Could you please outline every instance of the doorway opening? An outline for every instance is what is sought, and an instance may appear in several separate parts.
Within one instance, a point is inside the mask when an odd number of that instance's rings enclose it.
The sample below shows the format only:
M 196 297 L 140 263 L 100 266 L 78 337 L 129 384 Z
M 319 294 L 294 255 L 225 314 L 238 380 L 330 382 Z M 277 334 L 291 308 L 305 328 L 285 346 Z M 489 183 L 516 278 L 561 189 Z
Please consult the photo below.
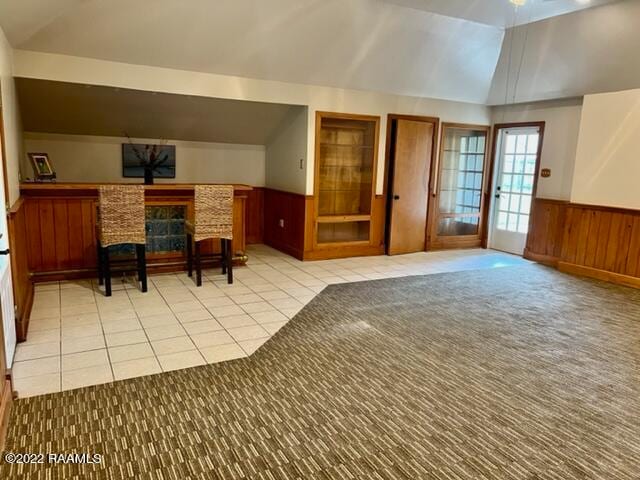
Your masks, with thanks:
M 521 256 L 524 252 L 531 221 L 531 211 L 536 191 L 544 131 L 544 122 L 522 124 L 496 125 L 494 133 L 495 171 L 493 182 L 493 197 L 491 213 L 491 229 L 489 244 L 491 248 Z
M 385 180 L 386 204 L 385 253 L 391 255 L 412 253 L 426 250 L 427 238 L 427 224 L 428 204 L 431 188 L 431 167 L 436 146 L 439 123 L 437 118 L 403 115 L 389 115 L 387 126 L 386 176 Z

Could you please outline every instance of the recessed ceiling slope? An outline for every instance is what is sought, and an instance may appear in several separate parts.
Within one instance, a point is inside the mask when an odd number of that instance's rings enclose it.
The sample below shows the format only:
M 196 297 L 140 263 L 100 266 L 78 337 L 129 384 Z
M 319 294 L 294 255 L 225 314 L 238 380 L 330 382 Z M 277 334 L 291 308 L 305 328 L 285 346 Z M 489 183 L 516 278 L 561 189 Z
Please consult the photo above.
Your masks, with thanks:
M 77 0 L 21 0 L 21 2 L 0 2 L 0 23 L 14 48 L 131 63 L 272 80 L 484 103 L 487 97 L 504 34 L 502 29 L 430 12 L 408 8 L 380 0 L 200 0 L 181 1 L 169 0 L 111 0 L 107 1 Z
M 381 0 L 400 5 L 444 15 L 461 18 L 476 22 L 503 28 L 529 23 L 577 11 L 584 9 L 617 1 L 618 0 L 527 0 L 524 7 L 519 8 L 516 12 L 513 4 L 508 0 Z
M 265 145 L 293 109 L 304 108 L 290 105 L 188 96 L 30 79 L 18 78 L 16 83 L 24 131 L 30 132 L 121 137 L 128 133 L 132 138 L 160 138 L 189 141 L 259 145 Z

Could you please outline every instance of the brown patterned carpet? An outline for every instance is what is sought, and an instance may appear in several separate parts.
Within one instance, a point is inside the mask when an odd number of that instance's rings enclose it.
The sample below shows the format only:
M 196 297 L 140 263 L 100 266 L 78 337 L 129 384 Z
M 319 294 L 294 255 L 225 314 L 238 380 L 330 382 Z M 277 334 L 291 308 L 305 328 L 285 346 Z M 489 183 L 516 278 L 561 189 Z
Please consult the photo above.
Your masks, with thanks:
M 571 277 L 537 265 L 329 286 L 268 343 L 250 358 L 21 400 L 14 405 L 6 450 L 14 452 L 87 452 L 104 454 L 102 465 L 0 465 L 0 478 L 319 479 L 640 479 L 640 291 Z

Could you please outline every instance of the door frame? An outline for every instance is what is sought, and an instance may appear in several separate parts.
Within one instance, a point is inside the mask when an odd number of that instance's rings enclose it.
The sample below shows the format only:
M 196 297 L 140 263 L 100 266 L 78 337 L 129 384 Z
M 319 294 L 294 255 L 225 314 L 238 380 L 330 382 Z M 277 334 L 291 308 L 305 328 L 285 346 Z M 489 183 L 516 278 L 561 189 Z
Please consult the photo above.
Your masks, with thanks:
M 531 210 L 533 211 L 534 203 L 536 199 L 541 160 L 546 122 L 544 121 L 530 121 L 526 122 L 496 123 L 493 127 L 491 146 L 491 158 L 489 174 L 489 208 L 486 208 L 484 221 L 487 226 L 483 235 L 483 248 L 488 248 L 489 234 L 493 227 L 493 219 L 491 216 L 495 207 L 495 197 L 493 193 L 496 185 L 495 170 L 500 152 L 497 150 L 500 131 L 511 128 L 523 128 L 530 127 L 539 129 L 539 138 L 538 149 L 536 155 L 536 163 L 534 171 L 534 175 Z M 533 222 L 533 215 L 530 215 L 527 237 L 532 230 Z
M 3 108 L 0 104 L 0 158 L 2 163 L 3 177 L 3 186 L 5 194 L 5 205 L 8 214 L 10 208 L 9 201 L 9 188 L 7 168 L 7 162 L 4 129 Z
M 428 160 L 430 167 L 427 189 L 427 213 L 425 233 L 425 244 L 423 250 L 426 251 L 428 243 L 429 225 L 430 210 L 429 207 L 429 201 L 431 197 L 432 179 L 432 169 L 438 150 L 438 144 L 440 125 L 440 118 L 436 117 L 401 114 L 388 114 L 386 126 L 385 159 L 385 169 L 383 189 L 383 196 L 385 200 L 384 247 L 384 254 L 388 255 L 390 243 L 390 228 L 392 217 L 393 205 L 391 187 L 393 185 L 395 166 L 395 156 L 392 160 L 392 154 L 394 153 L 396 125 L 398 120 L 405 120 L 429 123 L 433 125 L 432 145 L 431 155 Z

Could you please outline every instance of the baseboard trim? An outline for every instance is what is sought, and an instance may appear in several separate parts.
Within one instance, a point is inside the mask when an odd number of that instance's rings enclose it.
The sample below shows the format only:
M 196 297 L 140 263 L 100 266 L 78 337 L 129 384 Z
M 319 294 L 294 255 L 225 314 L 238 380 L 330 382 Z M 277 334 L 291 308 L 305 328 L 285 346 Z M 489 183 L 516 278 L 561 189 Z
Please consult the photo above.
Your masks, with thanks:
M 265 238 L 265 245 L 269 246 L 275 249 L 293 257 L 300 260 L 303 260 L 303 254 L 301 250 L 293 246 L 281 243 L 270 241 Z
M 303 260 L 321 260 L 347 258 L 355 257 L 368 256 L 384 255 L 384 245 L 378 246 L 345 246 L 338 248 L 317 248 L 319 249 L 304 252 Z
M 97 277 L 97 270 L 93 267 L 85 267 L 81 268 L 68 270 L 56 270 L 45 272 L 32 273 L 32 279 L 35 284 L 39 283 L 53 281 L 73 280 Z M 150 274 L 156 274 L 186 271 L 187 268 L 186 259 L 166 261 L 152 261 L 147 263 L 147 272 Z M 219 259 L 213 258 L 208 258 L 205 256 L 202 260 L 202 264 L 204 268 L 219 267 Z M 245 264 L 245 259 L 243 255 L 234 257 L 234 266 L 241 266 Z M 135 266 L 132 262 L 126 269 L 135 272 Z M 113 279 L 120 272 L 115 268 Z
M 579 265 L 567 262 L 559 261 L 558 264 L 558 270 L 566 273 L 584 276 L 612 283 L 628 286 L 634 288 L 640 289 L 640 278 L 589 267 Z
M 560 261 L 558 257 L 542 254 L 535 253 L 525 249 L 523 256 L 526 259 L 534 261 L 552 267 L 557 268 Z
M 29 283 L 29 287 L 25 296 L 21 304 L 24 308 L 20 313 L 20 318 L 16 322 L 16 333 L 17 341 L 20 342 L 26 341 L 27 333 L 29 325 L 31 311 L 33 306 L 34 296 L 34 283 L 30 278 Z

